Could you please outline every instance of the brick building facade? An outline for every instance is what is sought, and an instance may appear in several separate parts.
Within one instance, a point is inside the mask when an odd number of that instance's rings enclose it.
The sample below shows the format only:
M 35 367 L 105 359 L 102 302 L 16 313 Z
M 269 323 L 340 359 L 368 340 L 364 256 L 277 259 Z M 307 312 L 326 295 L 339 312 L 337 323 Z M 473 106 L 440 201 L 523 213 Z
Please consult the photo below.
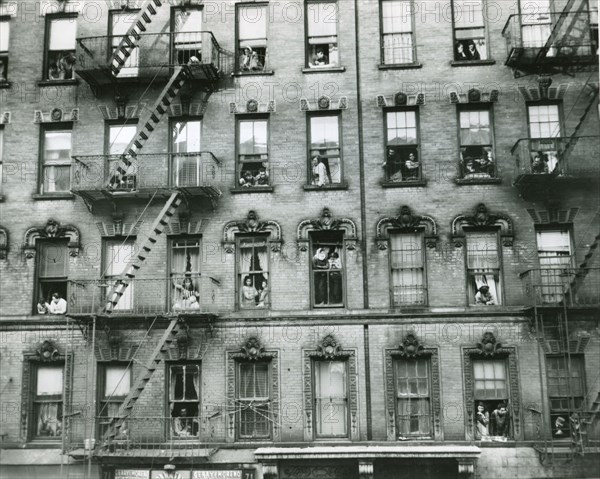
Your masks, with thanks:
M 376 0 L 258 2 L 30 0 L 0 3 L 0 147 L 2 166 L 0 238 L 0 387 L 2 402 L 0 477 L 326 479 L 421 477 L 593 477 L 598 462 L 600 339 L 598 332 L 598 150 L 597 10 L 583 0 L 521 2 Z

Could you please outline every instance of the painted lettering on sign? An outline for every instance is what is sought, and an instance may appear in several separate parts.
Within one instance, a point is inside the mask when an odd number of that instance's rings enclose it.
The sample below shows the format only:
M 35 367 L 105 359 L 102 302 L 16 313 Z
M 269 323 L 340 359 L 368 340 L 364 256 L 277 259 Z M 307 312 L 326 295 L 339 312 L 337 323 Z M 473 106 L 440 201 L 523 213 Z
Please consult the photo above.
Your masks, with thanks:
M 192 479 L 242 479 L 242 470 L 216 470 L 212 471 L 193 471 L 192 475 Z
M 127 479 L 131 478 L 148 479 L 150 478 L 150 471 L 146 470 L 121 470 L 117 469 L 115 472 L 114 479 Z

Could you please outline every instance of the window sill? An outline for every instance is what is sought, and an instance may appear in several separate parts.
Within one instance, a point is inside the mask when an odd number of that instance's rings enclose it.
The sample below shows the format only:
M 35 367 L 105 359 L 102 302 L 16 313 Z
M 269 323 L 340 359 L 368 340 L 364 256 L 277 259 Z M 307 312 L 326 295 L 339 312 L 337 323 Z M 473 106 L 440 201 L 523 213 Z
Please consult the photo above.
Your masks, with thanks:
M 240 194 L 263 193 L 271 193 L 275 190 L 273 186 L 252 186 L 254 187 L 240 188 L 233 188 L 229 191 L 233 194 Z
M 345 182 L 337 184 L 330 184 L 321 186 L 313 185 L 304 185 L 303 188 L 306 191 L 314 191 L 337 190 L 347 190 L 349 185 Z
M 396 182 L 384 181 L 380 183 L 383 188 L 395 188 L 418 187 L 425 187 L 427 184 L 427 180 L 423 179 L 419 180 L 409 180 Z
M 235 72 L 231 74 L 234 77 L 257 76 L 269 76 L 274 75 L 274 71 L 272 70 L 265 70 L 261 71 L 239 72 Z
M 33 194 L 32 197 L 34 200 L 38 201 L 51 200 L 49 201 L 58 200 L 71 200 L 75 198 L 75 195 L 68 193 L 48 193 L 44 194 Z
M 76 85 L 80 84 L 78 79 L 69 79 L 67 80 L 42 80 L 37 82 L 37 85 L 40 87 L 54 86 L 71 85 Z
M 469 308 L 477 309 L 479 310 L 483 310 L 489 308 L 502 308 L 503 305 L 501 304 L 488 305 L 480 304 L 469 304 Z
M 459 185 L 473 185 L 496 184 L 501 184 L 501 178 L 473 178 L 469 179 L 461 178 L 455 178 L 455 183 Z
M 0 81 L 0 89 L 8 89 L 12 87 L 12 83 L 8 81 Z
M 31 439 L 26 443 L 25 448 L 28 449 L 46 449 L 53 448 L 60 449 L 62 446 L 62 438 L 52 439 Z
M 392 70 L 413 69 L 419 69 L 423 67 L 424 66 L 420 63 L 408 63 L 404 64 L 379 64 L 378 67 L 379 70 Z
M 450 64 L 453 67 L 471 66 L 475 66 L 494 65 L 497 61 L 490 59 L 486 60 L 479 60 L 457 61 L 451 61 Z
M 304 73 L 338 73 L 345 72 L 347 68 L 343 67 L 306 67 L 302 69 L 303 74 Z

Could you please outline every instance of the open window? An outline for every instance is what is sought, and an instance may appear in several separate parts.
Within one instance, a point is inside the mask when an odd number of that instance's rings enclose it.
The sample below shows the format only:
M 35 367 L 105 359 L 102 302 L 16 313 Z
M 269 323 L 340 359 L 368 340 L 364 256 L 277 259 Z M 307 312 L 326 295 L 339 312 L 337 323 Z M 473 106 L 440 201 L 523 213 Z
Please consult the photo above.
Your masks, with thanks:
M 502 304 L 501 269 L 501 260 L 498 245 L 498 235 L 496 231 L 473 231 L 471 232 L 466 232 L 467 258 L 468 303 L 472 305 L 483 306 L 489 306 Z
M 65 298 L 67 298 L 68 276 L 69 268 L 68 241 L 59 239 L 58 240 L 46 239 L 36 241 L 38 250 L 37 259 L 37 272 L 38 276 L 37 295 L 38 304 L 37 309 L 37 314 L 64 314 L 67 310 L 67 304 Z M 58 294 L 58 300 L 54 295 Z
M 267 61 L 267 27 L 269 15 L 267 4 L 238 4 L 236 12 L 237 17 L 238 61 L 238 71 L 242 73 L 260 72 L 264 71 Z
M 238 238 L 237 257 L 238 285 L 238 304 L 240 309 L 264 309 L 270 307 L 269 287 L 269 249 L 267 241 L 267 236 L 260 235 L 258 236 L 242 236 Z
M 77 15 L 58 14 L 46 16 L 46 35 L 45 68 L 44 79 L 49 81 L 74 80 L 76 58 L 75 54 L 76 44 Z
M 408 110 L 394 110 L 385 112 L 386 136 L 386 158 L 384 164 L 386 181 L 391 182 L 399 182 L 421 180 L 421 164 L 419 152 L 418 119 L 417 114 L 417 110 L 413 109 Z
M 202 9 L 199 7 L 182 7 L 172 8 L 171 13 L 172 17 L 173 47 L 173 63 L 178 65 L 197 64 L 202 63 L 202 34 L 203 26 Z
M 311 239 L 312 257 L 311 266 L 312 288 L 313 295 L 312 300 L 313 307 L 317 308 L 338 307 L 344 307 L 345 262 L 343 251 L 343 232 L 335 231 L 329 232 L 311 232 Z
M 63 432 L 63 394 L 64 364 L 60 363 L 48 364 L 36 363 L 32 370 L 33 390 L 32 403 L 32 414 L 30 424 L 30 439 L 55 439 L 59 440 Z
M 571 282 L 574 278 L 572 268 L 573 261 L 570 231 L 567 229 L 537 229 L 536 236 L 540 269 L 540 278 L 541 286 L 540 291 L 542 303 L 548 304 L 559 303 L 563 300 L 566 293 Z
M 174 439 L 181 439 L 198 438 L 200 431 L 200 365 L 191 363 L 189 364 L 172 364 L 168 366 L 168 398 L 169 416 L 171 419 L 171 437 Z
M 171 259 L 170 263 L 171 267 L 171 271 L 170 275 L 172 292 L 171 295 L 171 302 L 173 310 L 197 310 L 201 309 L 200 284 L 201 246 L 200 238 L 185 237 L 171 239 Z
M 494 153 L 494 144 L 492 122 L 491 107 L 480 107 L 460 108 L 458 112 L 459 118 L 460 165 L 460 177 L 464 179 L 496 178 L 496 167 Z
M 505 359 L 484 359 L 480 360 L 473 360 L 474 400 L 474 411 L 475 437 L 483 440 L 493 437 L 500 437 L 507 438 L 511 436 L 511 420 L 509 410 L 509 388 L 507 382 L 507 368 Z
M 339 65 L 338 42 L 337 28 L 338 8 L 338 3 L 325 0 L 308 0 L 306 3 L 306 23 L 307 33 L 306 44 L 307 65 L 311 68 L 319 68 L 336 67 Z
M 246 117 L 237 119 L 237 160 L 238 187 L 243 188 L 264 187 L 269 185 L 268 127 L 268 118 L 264 117 L 249 118 Z
M 9 56 L 10 22 L 10 16 L 0 16 L 0 84 L 4 83 L 8 81 L 8 62 Z
M 559 157 L 561 130 L 560 111 L 559 104 L 543 104 L 533 105 L 528 105 L 528 118 L 530 139 L 531 171 L 534 174 L 547 174 L 558 173 Z
M 171 153 L 172 151 L 171 161 L 172 181 L 174 186 L 181 187 L 186 187 L 200 186 L 202 181 L 201 142 L 202 121 L 199 119 L 194 120 L 176 120 L 171 122 Z
M 456 62 L 486 60 L 489 56 L 486 36 L 485 15 L 485 0 L 453 0 L 452 5 L 454 36 L 454 59 Z
M 584 371 L 584 357 L 574 355 L 563 355 L 546 357 L 546 363 L 548 382 L 548 391 L 550 407 L 550 413 L 552 436 L 556 439 L 566 439 L 571 440 L 573 435 L 580 431 L 580 419 L 575 411 L 580 411 L 584 405 L 585 392 Z
M 138 169 L 136 161 L 132 161 L 125 174 L 121 176 L 119 182 L 114 182 L 111 180 L 117 176 L 117 168 L 121 161 L 120 156 L 124 155 L 127 147 L 138 131 L 136 122 L 129 122 L 125 123 L 112 123 L 107 125 L 107 130 L 105 150 L 108 156 L 108 166 L 109 178 L 111 179 L 110 188 L 120 192 L 134 191 L 137 187 L 137 177 Z
M 308 116 L 309 152 L 309 184 L 317 186 L 322 186 L 342 184 L 341 125 L 341 117 L 339 113 L 328 113 L 324 114 L 312 114 Z

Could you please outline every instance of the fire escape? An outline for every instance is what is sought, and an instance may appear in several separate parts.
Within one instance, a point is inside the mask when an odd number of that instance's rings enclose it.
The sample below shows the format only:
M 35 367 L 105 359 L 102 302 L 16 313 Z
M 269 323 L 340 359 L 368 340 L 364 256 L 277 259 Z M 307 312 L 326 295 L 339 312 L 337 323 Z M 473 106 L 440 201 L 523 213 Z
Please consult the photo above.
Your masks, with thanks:
M 591 226 L 593 239 L 579 265 L 573 256 L 543 263 L 540 268 L 523 272 L 521 278 L 540 349 L 540 356 L 546 359 L 540 366 L 547 374 L 547 404 L 543 399 L 541 411 L 531 410 L 537 416 L 540 428 L 538 451 L 543 463 L 552 466 L 598 450 L 600 418 L 600 394 L 597 389 L 600 377 L 592 378 L 590 390 L 582 392 L 574 379 L 578 375 L 573 358 L 582 355 L 590 339 L 574 323 L 594 320 L 600 301 L 600 270 L 597 251 L 600 240 L 597 216 Z M 505 64 L 512 69 L 516 78 L 526 75 L 539 75 L 539 93 L 533 90 L 532 100 L 547 99 L 553 73 L 572 75 L 582 72 L 595 72 L 598 62 L 598 35 L 597 10 L 591 10 L 587 0 L 568 0 L 561 12 L 539 11 L 510 16 L 503 31 L 507 44 L 507 58 Z M 517 141 L 511 150 L 515 163 L 515 179 L 513 185 L 525 200 L 548 203 L 556 215 L 553 199 L 558 192 L 588 189 L 595 192 L 600 173 L 596 152 L 600 151 L 600 137 L 582 135 L 592 110 L 598 105 L 598 86 L 588 80 L 575 101 L 580 117 L 569 135 L 554 134 L 544 138 L 524 138 Z
M 147 238 L 135 245 L 135 252 L 119 274 L 99 281 L 72 281 L 69 287 L 69 317 L 95 325 L 98 318 L 106 328 L 114 317 L 130 317 L 155 318 L 137 349 L 151 351 L 143 362 L 143 372 L 137 377 L 118 410 L 100 434 L 91 432 L 91 436 L 74 427 L 68 430 L 67 448 L 74 457 L 81 457 L 81 446 L 86 438 L 89 447 L 92 436 L 102 436 L 87 452 L 99 457 L 107 454 L 117 439 L 125 434 L 126 424 L 140 396 L 176 338 L 186 326 L 184 318 L 210 319 L 215 315 L 200 306 L 197 310 L 185 311 L 175 308 L 170 280 L 138 279 L 139 274 L 157 242 L 181 206 L 206 199 L 214 208 L 221 192 L 215 184 L 220 163 L 211 152 L 203 151 L 180 154 L 142 154 L 144 145 L 186 84 L 190 84 L 194 93 L 202 92 L 202 102 L 205 106 L 210 96 L 228 76 L 233 66 L 233 55 L 220 46 L 210 31 L 193 32 L 194 54 L 182 55 L 174 47 L 178 37 L 176 32 L 147 33 L 148 28 L 166 2 L 158 0 L 146 1 L 123 38 L 107 37 L 79 38 L 77 42 L 77 72 L 92 88 L 95 93 L 110 91 L 118 92 L 120 87 L 129 83 L 155 85 L 165 84 L 133 138 L 120 155 L 73 156 L 72 191 L 82 198 L 90 211 L 108 205 L 116 209 L 117 205 L 139 200 L 147 201 L 147 206 L 158 200 L 165 202 L 152 224 Z M 154 323 L 167 325 L 156 345 L 146 344 Z

